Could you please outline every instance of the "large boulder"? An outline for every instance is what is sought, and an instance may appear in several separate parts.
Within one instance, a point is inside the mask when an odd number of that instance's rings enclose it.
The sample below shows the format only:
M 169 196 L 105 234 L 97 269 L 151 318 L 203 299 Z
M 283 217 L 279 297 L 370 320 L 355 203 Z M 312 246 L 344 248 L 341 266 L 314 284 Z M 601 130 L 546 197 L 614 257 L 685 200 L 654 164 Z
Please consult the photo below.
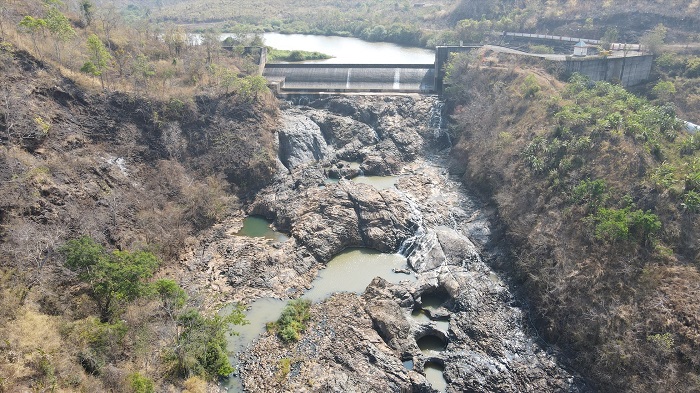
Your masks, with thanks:
M 279 142 L 279 157 L 282 163 L 289 169 L 294 168 L 306 163 L 322 160 L 327 157 L 330 151 L 320 129 L 317 124 L 307 117 L 296 113 L 291 112 L 282 114 L 281 120 L 282 127 L 278 130 Z

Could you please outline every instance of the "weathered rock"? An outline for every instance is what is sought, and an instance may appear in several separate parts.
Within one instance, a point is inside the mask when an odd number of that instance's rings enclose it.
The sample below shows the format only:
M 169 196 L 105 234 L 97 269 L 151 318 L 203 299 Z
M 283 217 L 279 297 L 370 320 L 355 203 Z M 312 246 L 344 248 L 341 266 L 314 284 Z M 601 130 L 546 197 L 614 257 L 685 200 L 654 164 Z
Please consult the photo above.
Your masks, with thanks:
M 279 130 L 279 156 L 282 163 L 289 169 L 294 168 L 302 164 L 321 160 L 327 157 L 329 150 L 325 140 L 318 125 L 305 116 L 291 112 L 283 114 L 281 122 L 283 127 Z
M 405 238 L 409 236 L 413 225 L 410 207 L 405 199 L 394 190 L 378 190 L 368 185 L 342 180 L 337 184 L 330 184 L 323 188 L 316 188 L 281 191 L 273 195 L 269 194 L 260 197 L 253 203 L 251 211 L 271 217 L 284 228 L 289 227 L 292 235 L 321 261 L 327 261 L 344 249 L 350 247 L 368 247 L 384 252 L 395 252 Z
M 479 252 L 474 244 L 466 237 L 447 227 L 439 227 L 428 230 L 418 245 L 408 257 L 408 261 L 411 267 L 416 271 L 420 273 L 431 271 L 440 267 L 452 265 L 466 267 L 472 262 L 481 262 Z
M 408 391 L 413 392 L 431 392 L 425 377 L 404 367 L 399 353 L 387 346 L 373 326 L 373 320 L 366 311 L 362 299 L 354 294 L 338 294 L 315 306 L 312 312 L 312 318 L 307 331 L 298 342 L 288 345 L 283 344 L 276 336 L 266 335 L 257 342 L 250 352 L 244 355 L 240 366 L 244 384 L 248 390 L 258 392 L 394 392 Z M 295 371 L 284 375 L 280 370 L 280 359 L 289 359 Z M 377 314 L 381 314 L 379 301 L 374 305 Z M 385 299 L 385 305 L 391 304 L 391 299 Z

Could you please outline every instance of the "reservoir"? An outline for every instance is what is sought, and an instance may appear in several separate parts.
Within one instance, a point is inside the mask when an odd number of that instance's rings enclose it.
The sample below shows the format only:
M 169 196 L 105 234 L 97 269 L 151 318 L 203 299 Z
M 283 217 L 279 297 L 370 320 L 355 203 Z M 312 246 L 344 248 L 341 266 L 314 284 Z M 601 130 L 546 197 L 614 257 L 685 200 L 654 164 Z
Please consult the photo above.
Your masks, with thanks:
M 324 53 L 334 57 L 330 59 L 308 61 L 304 63 L 360 64 L 422 64 L 435 63 L 435 52 L 424 48 L 400 46 L 396 44 L 383 42 L 369 42 L 357 38 L 347 37 L 298 34 L 264 33 L 263 38 L 266 45 L 277 49 L 314 51 Z M 230 35 L 222 34 L 221 39 L 224 39 Z

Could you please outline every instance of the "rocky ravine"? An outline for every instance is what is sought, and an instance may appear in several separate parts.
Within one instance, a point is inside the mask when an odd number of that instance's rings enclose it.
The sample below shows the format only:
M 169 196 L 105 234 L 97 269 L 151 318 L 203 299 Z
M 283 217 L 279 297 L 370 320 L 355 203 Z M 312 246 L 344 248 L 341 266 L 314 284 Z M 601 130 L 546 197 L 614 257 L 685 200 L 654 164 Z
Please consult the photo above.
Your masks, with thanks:
M 312 321 L 299 343 L 285 345 L 275 336 L 265 334 L 240 356 L 240 371 L 245 389 L 255 392 L 301 391 L 424 392 L 433 391 L 422 371 L 426 360 L 443 365 L 449 391 L 581 391 L 580 384 L 523 331 L 523 317 L 507 287 L 483 260 L 479 252 L 489 245 L 488 213 L 482 209 L 447 175 L 433 149 L 445 136 L 429 125 L 436 103 L 436 98 L 412 96 L 367 96 L 324 99 L 311 103 L 312 107 L 285 107 L 279 132 L 280 172 L 275 183 L 259 193 L 246 212 L 268 217 L 279 230 L 289 233 L 293 238 L 283 243 L 233 236 L 241 221 L 239 217 L 217 227 L 184 262 L 196 278 L 227 299 L 247 302 L 265 296 L 284 298 L 298 297 L 309 287 L 319 268 L 336 254 L 349 247 L 369 247 L 385 252 L 396 252 L 401 246 L 408 255 L 409 266 L 419 277 L 415 282 L 389 283 L 377 277 L 362 295 L 338 294 L 312 307 Z M 352 177 L 361 171 L 366 175 L 400 174 L 396 187 L 382 190 L 343 179 L 336 183 L 325 182 L 328 175 Z M 410 315 L 428 297 L 438 297 L 441 304 L 430 312 L 431 320 L 419 321 Z M 423 354 L 416 342 L 427 335 L 445 344 L 445 351 Z M 289 374 L 281 373 L 280 359 L 292 361 Z M 447 330 L 438 326 L 437 319 L 450 321 Z M 411 359 L 415 367 L 409 371 L 402 362 Z

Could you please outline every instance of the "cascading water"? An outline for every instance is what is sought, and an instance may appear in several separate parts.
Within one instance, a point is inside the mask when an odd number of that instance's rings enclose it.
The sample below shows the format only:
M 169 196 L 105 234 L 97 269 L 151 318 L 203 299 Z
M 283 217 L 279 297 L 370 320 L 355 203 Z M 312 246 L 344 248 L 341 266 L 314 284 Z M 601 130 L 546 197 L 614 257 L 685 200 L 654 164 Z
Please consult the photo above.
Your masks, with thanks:
M 412 252 L 421 237 L 422 238 L 425 234 L 425 227 L 423 221 L 423 216 L 417 203 L 407 194 L 399 190 L 397 190 L 407 202 L 411 210 L 411 220 L 415 223 L 414 228 L 413 235 L 405 239 L 399 247 L 398 253 L 404 256 L 408 256 Z
M 433 130 L 433 136 L 435 140 L 439 140 L 444 137 L 446 140 L 447 147 L 452 147 L 452 137 L 444 126 L 444 122 L 443 109 L 445 104 L 444 101 L 436 100 L 430 112 L 429 123 L 429 128 Z

